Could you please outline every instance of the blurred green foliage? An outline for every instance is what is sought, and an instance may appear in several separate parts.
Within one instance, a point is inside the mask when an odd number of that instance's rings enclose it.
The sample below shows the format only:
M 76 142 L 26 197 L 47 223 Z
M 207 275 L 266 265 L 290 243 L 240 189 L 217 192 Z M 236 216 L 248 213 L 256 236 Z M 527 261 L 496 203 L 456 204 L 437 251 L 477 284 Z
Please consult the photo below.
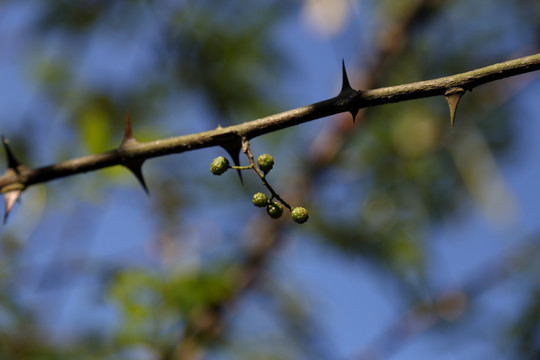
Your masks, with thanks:
M 174 345 L 180 335 L 179 331 L 180 319 L 206 307 L 226 302 L 234 293 L 235 284 L 231 277 L 219 270 L 211 269 L 201 273 L 184 273 L 174 274 L 161 272 L 154 274 L 145 269 L 138 271 L 134 270 L 120 273 L 112 282 L 110 290 L 110 295 L 117 303 L 125 318 L 122 331 L 119 335 L 120 341 L 124 343 L 138 343 L 142 339 L 158 339 L 164 337 L 173 343 L 169 345 Z M 156 308 L 162 310 L 156 312 Z

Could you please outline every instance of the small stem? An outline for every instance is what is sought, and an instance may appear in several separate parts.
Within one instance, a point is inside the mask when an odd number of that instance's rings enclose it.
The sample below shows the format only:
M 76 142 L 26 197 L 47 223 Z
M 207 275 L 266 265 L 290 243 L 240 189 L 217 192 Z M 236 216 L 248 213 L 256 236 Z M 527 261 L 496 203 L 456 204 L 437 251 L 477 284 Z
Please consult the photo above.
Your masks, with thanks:
M 245 166 L 231 166 L 228 168 L 239 170 L 248 170 L 253 168 L 253 166 L 252 165 L 249 165 Z
M 242 150 L 247 156 L 251 165 L 250 165 L 261 179 L 263 184 L 270 192 L 272 196 L 270 200 L 275 198 L 282 204 L 292 212 L 292 209 L 290 205 L 278 195 L 269 183 L 267 182 L 265 174 L 259 169 L 255 162 L 253 155 L 251 151 L 249 141 L 244 136 L 242 139 Z
M 0 176 L 0 189 L 19 182 L 26 187 L 60 178 L 97 170 L 118 165 L 125 165 L 130 161 L 142 162 L 148 159 L 171 154 L 176 154 L 203 148 L 233 143 L 240 137 L 250 139 L 286 128 L 338 113 L 369 107 L 409 100 L 444 95 L 448 89 L 459 87 L 469 91 L 478 86 L 497 80 L 533 71 L 540 70 L 540 54 L 535 54 L 462 73 L 435 79 L 395 86 L 361 91 L 346 91 L 333 98 L 240 124 L 208 131 L 147 142 L 130 141 L 130 130 L 126 129 L 128 139 L 118 148 L 97 154 L 80 157 L 38 168 L 19 168 L 19 177 L 7 172 Z

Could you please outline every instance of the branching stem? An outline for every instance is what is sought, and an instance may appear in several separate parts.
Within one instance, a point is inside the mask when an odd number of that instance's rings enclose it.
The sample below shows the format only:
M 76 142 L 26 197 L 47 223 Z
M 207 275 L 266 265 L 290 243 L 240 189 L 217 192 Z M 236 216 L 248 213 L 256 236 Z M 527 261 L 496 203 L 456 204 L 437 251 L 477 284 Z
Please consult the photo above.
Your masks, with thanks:
M 226 146 L 230 144 L 236 144 L 239 138 L 251 139 L 255 137 L 342 112 L 353 112 L 361 108 L 421 98 L 444 95 L 449 88 L 462 88 L 467 91 L 486 83 L 540 69 L 540 54 L 537 54 L 492 65 L 475 70 L 442 78 L 383 88 L 359 91 L 352 89 L 342 92 L 337 96 L 323 101 L 241 124 L 193 134 L 146 142 L 126 141 L 118 148 L 105 152 L 73 159 L 40 168 L 20 167 L 18 172 L 6 171 L 0 178 L 0 192 L 4 193 L 14 185 L 25 188 L 31 185 L 47 182 L 59 178 L 119 165 L 128 166 L 133 163 L 141 164 L 144 160 L 161 156 L 215 146 Z M 286 205 L 279 197 L 275 196 Z
M 242 138 L 242 151 L 246 154 L 248 158 L 250 163 L 250 167 L 254 169 L 254 170 L 261 179 L 264 186 L 270 191 L 271 195 L 270 202 L 275 198 L 276 199 L 287 208 L 290 210 L 292 210 L 291 206 L 287 202 L 281 198 L 277 192 L 271 186 L 266 179 L 266 175 L 260 170 L 255 161 L 253 155 L 251 151 L 249 142 L 246 138 Z

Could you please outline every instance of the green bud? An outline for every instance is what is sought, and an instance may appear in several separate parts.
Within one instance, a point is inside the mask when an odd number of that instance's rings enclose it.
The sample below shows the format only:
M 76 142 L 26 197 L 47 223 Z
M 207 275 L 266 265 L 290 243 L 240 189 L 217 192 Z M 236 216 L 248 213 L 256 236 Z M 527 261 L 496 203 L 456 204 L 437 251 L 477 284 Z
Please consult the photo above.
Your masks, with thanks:
M 273 168 L 274 162 L 273 158 L 271 155 L 267 154 L 262 154 L 264 155 L 260 155 L 257 159 L 257 164 L 261 171 L 265 174 L 266 174 Z
M 273 202 L 269 204 L 268 204 L 266 208 L 267 213 L 273 218 L 275 219 L 279 218 L 282 214 L 283 213 L 283 209 L 282 205 L 277 202 Z
M 224 157 L 223 156 L 219 156 L 212 161 L 210 168 L 210 172 L 215 175 L 220 175 L 224 173 L 229 168 L 229 164 L 228 160 Z
M 252 200 L 253 204 L 258 207 L 263 207 L 267 206 L 269 201 L 267 197 L 264 193 L 259 192 L 255 194 L 254 193 Z
M 291 214 L 293 221 L 294 221 L 300 224 L 304 223 L 309 219 L 309 215 L 307 210 L 305 208 L 301 207 L 296 207 L 292 209 Z

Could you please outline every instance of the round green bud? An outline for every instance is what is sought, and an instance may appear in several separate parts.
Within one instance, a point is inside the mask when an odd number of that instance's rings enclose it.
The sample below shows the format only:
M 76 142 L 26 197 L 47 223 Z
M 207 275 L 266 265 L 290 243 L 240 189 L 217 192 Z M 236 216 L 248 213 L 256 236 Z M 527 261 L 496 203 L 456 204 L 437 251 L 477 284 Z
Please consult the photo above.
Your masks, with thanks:
M 283 213 L 283 209 L 282 205 L 277 202 L 272 202 L 267 205 L 266 210 L 267 212 L 270 216 L 271 217 L 275 219 L 279 218 L 282 214 Z
M 252 200 L 253 204 L 258 207 L 265 207 L 268 203 L 269 201 L 267 197 L 264 193 L 259 192 L 255 194 L 254 193 Z
M 257 164 L 261 171 L 265 174 L 266 174 L 273 168 L 274 162 L 273 158 L 271 155 L 267 154 L 262 154 L 264 155 L 260 155 L 257 159 Z
M 309 219 L 309 215 L 307 210 L 305 208 L 301 207 L 296 207 L 292 209 L 291 214 L 293 221 L 300 224 L 304 223 Z
M 220 175 L 224 173 L 229 168 L 229 164 L 228 160 L 224 157 L 223 156 L 219 156 L 212 161 L 210 168 L 210 172 L 215 175 Z

